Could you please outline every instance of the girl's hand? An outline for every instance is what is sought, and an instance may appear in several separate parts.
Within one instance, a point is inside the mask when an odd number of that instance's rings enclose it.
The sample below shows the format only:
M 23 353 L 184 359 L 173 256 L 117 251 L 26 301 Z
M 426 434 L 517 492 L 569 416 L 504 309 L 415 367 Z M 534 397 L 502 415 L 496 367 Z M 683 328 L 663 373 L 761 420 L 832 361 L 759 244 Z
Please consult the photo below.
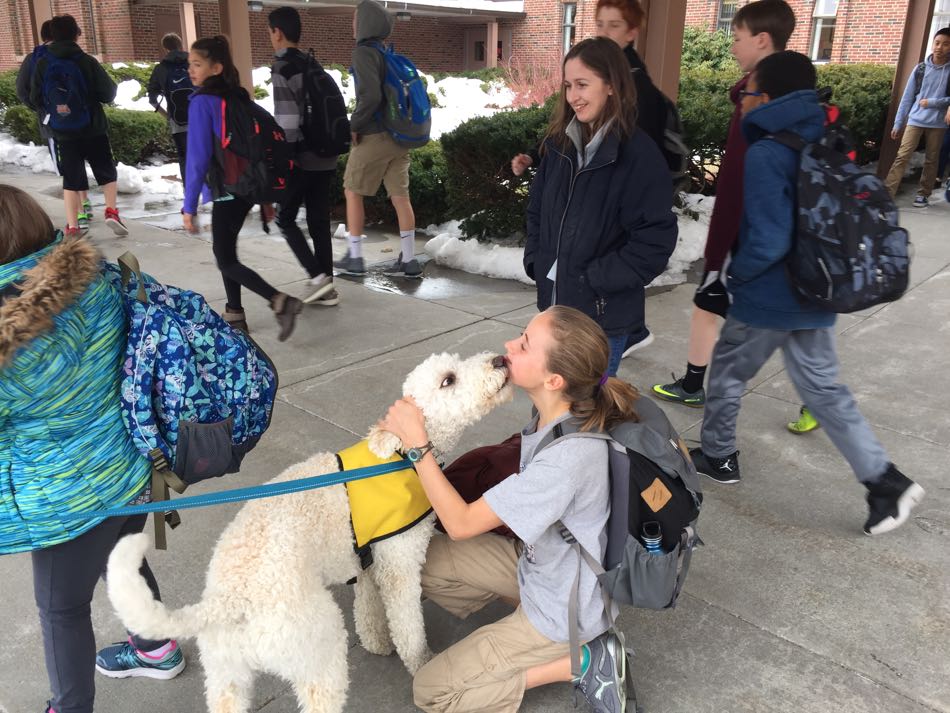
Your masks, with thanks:
M 197 220 L 197 215 L 183 212 L 182 214 L 183 220 L 183 225 L 187 233 L 198 234 L 200 230 Z
M 395 402 L 389 409 L 386 415 L 378 424 L 379 428 L 392 433 L 398 437 L 406 448 L 423 446 L 429 440 L 425 425 L 424 415 L 411 397 L 406 397 Z
M 922 99 L 921 99 L 919 103 L 922 108 L 927 108 L 929 103 L 927 99 L 926 98 Z

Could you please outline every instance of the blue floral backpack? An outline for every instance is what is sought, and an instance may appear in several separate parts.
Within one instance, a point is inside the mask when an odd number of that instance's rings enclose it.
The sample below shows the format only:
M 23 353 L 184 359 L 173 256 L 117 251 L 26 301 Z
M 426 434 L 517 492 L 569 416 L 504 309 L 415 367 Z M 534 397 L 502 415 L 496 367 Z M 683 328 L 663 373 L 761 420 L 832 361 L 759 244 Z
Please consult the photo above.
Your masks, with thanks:
M 181 493 L 192 483 L 238 471 L 243 458 L 257 443 L 270 424 L 278 382 L 277 368 L 248 335 L 229 326 L 198 293 L 162 284 L 140 270 L 136 258 L 128 251 L 118 259 L 119 265 L 106 264 L 106 275 L 123 297 L 124 307 L 129 320 L 129 337 L 121 373 L 121 397 L 124 422 L 138 450 L 149 459 L 153 467 L 151 495 L 153 500 L 167 499 L 169 488 Z M 174 526 L 178 524 L 177 514 L 172 512 L 162 519 L 156 514 L 156 547 L 164 548 L 164 519 Z

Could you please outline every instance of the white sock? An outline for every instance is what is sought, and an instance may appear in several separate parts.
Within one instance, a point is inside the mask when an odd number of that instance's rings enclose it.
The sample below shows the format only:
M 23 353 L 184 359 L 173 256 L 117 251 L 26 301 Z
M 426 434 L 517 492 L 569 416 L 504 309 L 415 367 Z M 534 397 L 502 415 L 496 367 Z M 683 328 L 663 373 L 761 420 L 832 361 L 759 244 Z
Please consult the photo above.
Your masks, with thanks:
M 348 231 L 345 235 L 347 240 L 349 256 L 354 258 L 358 258 L 362 257 L 362 240 L 364 236 L 352 236 Z
M 400 231 L 402 258 L 404 263 L 409 261 L 414 258 L 414 247 L 415 229 L 404 231 Z
M 157 660 L 162 659 L 174 650 L 176 646 L 176 642 L 172 639 L 164 645 L 156 649 L 149 651 L 144 651 L 136 650 L 137 654 L 142 657 L 151 660 Z

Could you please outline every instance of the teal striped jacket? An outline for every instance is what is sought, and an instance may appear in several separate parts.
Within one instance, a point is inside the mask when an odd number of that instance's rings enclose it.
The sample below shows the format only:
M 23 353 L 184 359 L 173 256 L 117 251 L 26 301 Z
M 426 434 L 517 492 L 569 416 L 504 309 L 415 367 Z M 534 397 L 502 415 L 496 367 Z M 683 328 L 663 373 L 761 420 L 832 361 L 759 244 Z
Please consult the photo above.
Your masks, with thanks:
M 28 551 L 68 541 L 97 525 L 102 519 L 66 519 L 63 514 L 124 505 L 142 492 L 151 470 L 147 460 L 136 450 L 123 424 L 120 408 L 120 366 L 127 340 L 127 323 L 120 296 L 100 273 L 101 260 L 95 249 L 84 240 L 64 240 L 59 236 L 50 246 L 17 261 L 0 266 L 0 554 Z

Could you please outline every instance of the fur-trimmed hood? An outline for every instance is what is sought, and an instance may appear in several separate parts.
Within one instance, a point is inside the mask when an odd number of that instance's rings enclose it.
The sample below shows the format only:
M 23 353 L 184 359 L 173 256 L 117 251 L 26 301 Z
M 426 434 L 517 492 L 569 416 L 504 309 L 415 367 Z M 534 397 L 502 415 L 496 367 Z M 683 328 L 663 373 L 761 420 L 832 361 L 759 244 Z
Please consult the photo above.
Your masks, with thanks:
M 53 244 L 20 260 L 0 267 L 0 291 L 14 285 L 13 295 L 0 302 L 0 368 L 4 367 L 19 349 L 54 326 L 53 319 L 68 308 L 87 288 L 99 273 L 100 256 L 97 250 L 84 239 L 65 239 L 58 237 Z

